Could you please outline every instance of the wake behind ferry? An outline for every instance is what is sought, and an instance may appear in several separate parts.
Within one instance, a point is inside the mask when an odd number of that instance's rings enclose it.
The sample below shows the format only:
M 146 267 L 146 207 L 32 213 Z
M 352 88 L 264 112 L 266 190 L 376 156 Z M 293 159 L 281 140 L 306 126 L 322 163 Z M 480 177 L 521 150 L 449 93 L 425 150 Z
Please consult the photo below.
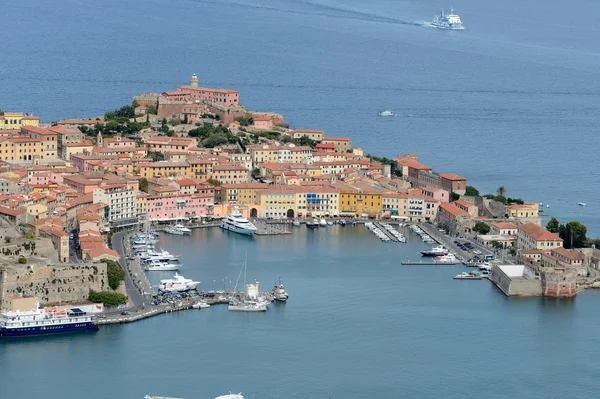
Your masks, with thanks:
M 94 332 L 99 329 L 92 320 L 92 316 L 78 308 L 73 308 L 65 311 L 61 311 L 51 308 L 46 309 L 42 307 L 38 303 L 35 310 L 27 311 L 17 311 L 2 313 L 0 316 L 0 337 L 21 337 L 43 335 L 57 334 L 79 332 Z
M 445 14 L 443 10 L 441 11 L 439 15 L 434 16 L 434 19 L 431 25 L 437 28 L 451 30 L 464 30 L 465 28 L 461 20 L 459 15 L 455 14 L 452 8 L 449 14 Z

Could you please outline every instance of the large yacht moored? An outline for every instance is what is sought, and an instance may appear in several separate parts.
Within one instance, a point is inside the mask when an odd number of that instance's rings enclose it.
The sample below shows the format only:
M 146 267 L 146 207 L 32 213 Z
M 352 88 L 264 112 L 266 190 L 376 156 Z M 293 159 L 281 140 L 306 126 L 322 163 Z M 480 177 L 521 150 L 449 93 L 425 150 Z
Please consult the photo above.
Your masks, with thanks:
M 220 227 L 226 230 L 245 235 L 254 235 L 257 230 L 256 226 L 249 221 L 243 216 L 239 210 L 239 207 L 236 206 L 233 213 L 226 217 L 221 223 Z

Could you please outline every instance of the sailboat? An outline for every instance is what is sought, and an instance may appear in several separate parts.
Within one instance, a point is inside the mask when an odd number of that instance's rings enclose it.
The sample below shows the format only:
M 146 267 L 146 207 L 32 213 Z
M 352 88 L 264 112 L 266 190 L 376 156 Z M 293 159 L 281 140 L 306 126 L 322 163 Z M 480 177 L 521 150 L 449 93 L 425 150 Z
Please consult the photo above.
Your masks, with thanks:
M 254 301 L 250 299 L 251 296 L 249 292 L 252 290 L 252 296 L 258 296 L 258 281 L 253 284 L 246 284 L 247 268 L 247 253 L 238 277 L 234 290 L 236 292 L 242 272 L 244 273 L 244 285 L 245 289 L 244 298 L 240 299 L 234 298 L 230 300 L 228 307 L 228 311 L 251 312 L 263 312 L 267 310 L 268 302 L 260 301 Z

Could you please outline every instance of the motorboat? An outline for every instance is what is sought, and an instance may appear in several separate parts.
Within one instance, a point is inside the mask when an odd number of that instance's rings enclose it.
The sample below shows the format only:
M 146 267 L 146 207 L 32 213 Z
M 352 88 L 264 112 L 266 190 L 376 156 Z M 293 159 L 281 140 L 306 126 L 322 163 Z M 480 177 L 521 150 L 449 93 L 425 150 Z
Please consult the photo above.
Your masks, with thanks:
M 390 116 L 394 116 L 395 114 L 393 111 L 389 110 L 386 110 L 378 112 L 378 116 L 383 116 L 385 117 Z
M 230 393 L 225 395 L 219 396 L 216 398 L 214 399 L 244 399 L 244 398 L 242 394 L 243 393 L 235 394 Z
M 164 230 L 166 234 L 178 235 L 182 236 L 186 234 L 182 231 L 173 227 L 169 227 Z
M 147 271 L 175 271 L 179 270 L 180 266 L 181 265 L 177 262 L 168 262 L 150 261 L 144 266 L 144 270 Z
M 464 25 L 463 25 L 459 15 L 455 14 L 452 8 L 449 14 L 445 14 L 443 10 L 438 15 L 434 16 L 434 19 L 431 25 L 437 28 L 449 30 L 465 30 Z
M 584 207 L 587 205 L 585 202 L 578 202 L 578 205 Z
M 145 260 L 167 261 L 176 260 L 180 257 L 179 256 L 170 254 L 169 252 L 163 250 L 159 252 L 152 250 L 148 250 L 143 258 Z
M 192 280 L 191 279 L 187 279 L 177 273 L 176 272 L 172 279 L 166 279 L 160 280 L 160 283 L 158 287 L 160 291 L 169 292 L 183 292 L 195 289 L 200 283 Z
M 279 279 L 279 283 L 274 286 L 273 289 L 273 296 L 276 302 L 277 301 L 282 302 L 286 302 L 289 296 L 285 290 L 284 286 L 281 282 L 281 279 Z
M 173 228 L 184 233 L 186 235 L 187 235 L 191 234 L 192 230 L 188 228 L 181 224 L 176 224 Z
M 233 213 L 226 217 L 221 223 L 220 227 L 226 230 L 245 235 L 254 235 L 257 230 L 256 226 L 244 217 L 239 210 L 239 207 L 236 206 Z
M 466 280 L 481 280 L 482 278 L 481 274 L 476 273 L 472 272 L 462 272 L 454 277 L 453 279 Z
M 201 309 L 210 308 L 211 305 L 205 302 L 196 302 L 198 303 L 194 303 L 192 306 L 193 309 Z
M 300 227 L 300 225 L 301 225 L 299 221 L 295 220 L 292 223 L 293 226 L 296 227 Z
M 229 302 L 228 309 L 229 311 L 250 312 L 265 312 L 267 309 L 267 303 L 265 302 L 241 301 L 239 300 L 232 300 Z
M 450 252 L 443 246 L 438 246 L 429 250 L 423 251 L 421 251 L 422 256 L 427 257 L 434 257 L 447 255 Z
M 319 221 L 316 219 L 312 220 L 314 221 L 308 221 L 306 224 L 307 227 L 312 229 L 317 228 L 320 226 Z
M 324 227 L 327 226 L 327 221 L 325 219 L 322 219 L 319 221 L 319 225 Z
M 340 221 L 340 225 L 342 226 L 346 226 L 347 223 L 345 219 L 341 219 Z
M 441 256 L 436 258 L 435 261 L 440 264 L 455 265 L 461 263 L 453 254 L 449 253 L 449 254 Z

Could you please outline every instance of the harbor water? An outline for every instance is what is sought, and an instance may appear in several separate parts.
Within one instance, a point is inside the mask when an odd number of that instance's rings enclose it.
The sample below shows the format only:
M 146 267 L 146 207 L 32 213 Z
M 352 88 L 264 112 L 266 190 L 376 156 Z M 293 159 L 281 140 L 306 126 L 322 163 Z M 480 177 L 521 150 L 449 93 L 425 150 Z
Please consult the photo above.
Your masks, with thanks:
M 194 399 L 213 398 L 226 391 L 243 391 L 247 398 L 337 398 L 354 399 L 396 397 L 432 398 L 590 398 L 600 387 L 598 380 L 600 349 L 596 333 L 600 323 L 594 315 L 600 291 L 585 291 L 574 300 L 508 299 L 488 281 L 456 281 L 451 278 L 466 268 L 459 266 L 400 266 L 400 261 L 419 258 L 418 252 L 428 247 L 407 230 L 409 243 L 384 243 L 362 226 L 333 226 L 319 229 L 293 228 L 291 235 L 248 238 L 213 228 L 195 230 L 190 237 L 161 235 L 159 244 L 172 253 L 182 255 L 182 275 L 202 282 L 200 290 L 220 290 L 226 277 L 226 288 L 233 288 L 247 252 L 249 282 L 258 279 L 263 290 L 269 290 L 280 276 L 290 296 L 287 304 L 272 304 L 266 313 L 229 313 L 225 305 L 165 314 L 127 325 L 101 326 L 99 333 L 0 341 L 0 352 L 2 397 L 15 397 L 77 399 L 140 398 L 149 393 Z M 153 284 L 172 273 L 150 273 Z

